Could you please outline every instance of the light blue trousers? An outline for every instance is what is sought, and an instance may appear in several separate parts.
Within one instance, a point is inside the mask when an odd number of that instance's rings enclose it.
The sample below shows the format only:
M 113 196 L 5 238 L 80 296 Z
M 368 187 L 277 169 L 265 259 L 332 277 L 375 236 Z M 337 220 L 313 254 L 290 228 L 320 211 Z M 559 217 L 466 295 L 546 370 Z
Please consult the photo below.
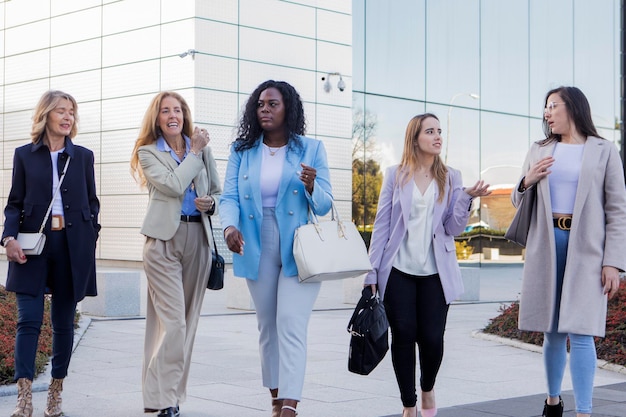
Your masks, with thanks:
M 566 334 L 557 332 L 559 311 L 564 272 L 566 260 L 569 232 L 554 228 L 555 232 L 557 267 L 557 298 L 555 314 L 555 324 L 552 332 L 544 334 L 543 355 L 544 363 L 548 384 L 548 395 L 555 398 L 561 394 L 561 387 L 567 359 L 567 342 L 568 336 L 570 341 L 570 369 L 577 413 L 586 414 L 592 414 L 592 394 L 597 358 L 593 335 Z
M 259 340 L 263 385 L 270 389 L 278 388 L 278 396 L 282 399 L 301 400 L 306 367 L 308 322 L 321 286 L 321 283 L 312 283 L 300 284 L 297 276 L 287 276 L 283 275 L 280 253 L 280 241 L 278 228 L 273 208 L 264 208 L 261 236 L 261 257 L 257 281 L 247 280 L 248 287 L 255 306 L 259 332 Z

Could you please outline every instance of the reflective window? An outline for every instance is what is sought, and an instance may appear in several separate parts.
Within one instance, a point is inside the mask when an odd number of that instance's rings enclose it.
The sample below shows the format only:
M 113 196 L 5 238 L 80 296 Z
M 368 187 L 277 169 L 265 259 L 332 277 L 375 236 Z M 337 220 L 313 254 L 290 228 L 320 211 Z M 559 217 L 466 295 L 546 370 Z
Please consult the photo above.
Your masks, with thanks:
M 497 0 L 483 0 L 480 4 L 481 13 L 480 18 L 481 41 L 480 50 L 481 108 L 502 112 L 525 114 L 528 110 L 528 89 L 529 85 L 528 58 L 528 6 L 526 2 L 504 2 Z M 550 25 L 542 29 L 552 31 Z M 555 44 L 551 42 L 551 51 Z
M 479 20 L 479 9 L 477 0 L 453 0 L 444 2 L 432 1 L 427 2 L 427 25 L 428 29 L 426 37 L 428 56 L 426 63 L 426 70 L 427 78 L 426 89 L 427 101 L 450 104 L 454 103 L 477 108 L 479 104 L 478 100 L 464 100 L 456 95 L 470 94 L 480 95 L 480 26 L 475 23 Z
M 365 54 L 367 61 L 365 65 L 365 87 L 368 92 L 383 95 L 419 99 L 424 99 L 426 87 L 426 77 L 424 60 L 425 52 L 426 27 L 424 14 L 425 10 L 424 0 L 410 1 L 393 1 L 385 2 L 373 0 L 366 0 L 364 6 L 355 1 L 352 7 L 364 7 L 364 17 L 365 21 L 359 24 L 365 29 L 357 31 L 365 36 Z M 356 63 L 361 63 L 360 57 L 356 55 Z

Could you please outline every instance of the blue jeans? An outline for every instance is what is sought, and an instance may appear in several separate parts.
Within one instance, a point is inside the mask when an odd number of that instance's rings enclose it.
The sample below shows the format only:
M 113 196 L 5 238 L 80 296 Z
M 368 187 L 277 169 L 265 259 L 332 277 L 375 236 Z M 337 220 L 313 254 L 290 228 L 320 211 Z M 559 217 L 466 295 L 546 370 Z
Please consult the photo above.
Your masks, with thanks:
M 586 335 L 558 333 L 558 318 L 569 236 L 569 232 L 555 228 L 556 255 L 557 261 L 557 295 L 555 315 L 555 322 L 552 331 L 544 334 L 543 355 L 545 369 L 548 382 L 548 395 L 552 397 L 560 396 L 563 377 L 567 360 L 567 337 L 570 341 L 570 370 L 576 405 L 576 413 L 592 414 L 592 399 L 593 387 L 597 358 L 595 344 L 593 336 Z
M 74 328 L 74 319 L 77 304 L 74 299 L 70 260 L 64 231 L 56 231 L 48 234 L 46 243 L 48 251 L 47 257 L 46 270 L 41 272 L 46 274 L 48 287 L 52 294 L 51 303 L 51 321 L 53 329 L 53 349 L 51 376 L 62 380 L 67 374 L 73 346 Z M 18 319 L 15 346 L 15 380 L 22 378 L 33 380 L 35 372 L 35 360 L 44 311 L 44 291 L 34 296 L 20 293 L 16 294 L 18 313 Z

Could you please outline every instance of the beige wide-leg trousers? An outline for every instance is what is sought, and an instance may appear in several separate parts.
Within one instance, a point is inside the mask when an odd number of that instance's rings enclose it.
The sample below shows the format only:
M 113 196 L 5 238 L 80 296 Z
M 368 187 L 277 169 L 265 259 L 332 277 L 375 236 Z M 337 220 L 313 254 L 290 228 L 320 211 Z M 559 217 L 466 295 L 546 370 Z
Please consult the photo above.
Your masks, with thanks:
M 193 347 L 197 326 L 211 266 L 211 255 L 202 223 L 189 223 L 181 222 L 175 236 L 167 242 L 147 237 L 144 247 L 143 256 L 144 269 L 146 273 L 148 290 L 142 383 L 144 407 L 146 411 L 159 410 L 175 406 L 185 400 L 187 383 Z

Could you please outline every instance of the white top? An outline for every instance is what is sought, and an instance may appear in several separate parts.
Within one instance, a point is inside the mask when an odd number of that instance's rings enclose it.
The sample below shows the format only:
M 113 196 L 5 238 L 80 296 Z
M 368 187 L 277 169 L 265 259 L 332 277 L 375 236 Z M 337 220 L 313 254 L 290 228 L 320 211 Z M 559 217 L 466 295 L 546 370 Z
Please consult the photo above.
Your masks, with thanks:
M 54 196 L 54 193 L 59 184 L 59 174 L 58 159 L 58 155 L 63 152 L 65 148 L 63 148 L 57 151 L 51 151 L 50 153 L 52 164 L 53 175 L 52 182 L 52 193 Z M 56 196 L 51 210 L 51 215 L 64 215 L 62 200 L 61 195 L 61 191 L 59 191 Z M 62 171 L 63 167 L 60 168 Z
M 556 145 L 553 156 L 555 160 L 551 168 L 552 173 L 548 176 L 552 208 L 552 212 L 556 213 L 569 214 L 573 213 L 575 198 L 582 163 L 582 159 L 584 144 L 564 144 L 559 142 Z
M 413 275 L 424 276 L 432 275 L 437 273 L 437 269 L 432 245 L 433 217 L 435 204 L 434 181 L 431 181 L 423 196 L 418 188 L 413 181 L 413 188 L 411 210 L 407 227 L 407 231 L 397 253 L 393 263 L 393 267 L 407 274 Z
M 275 207 L 286 154 L 287 145 L 277 148 L 271 148 L 262 142 L 263 155 L 262 153 L 262 164 L 260 177 L 262 204 L 263 207 Z

